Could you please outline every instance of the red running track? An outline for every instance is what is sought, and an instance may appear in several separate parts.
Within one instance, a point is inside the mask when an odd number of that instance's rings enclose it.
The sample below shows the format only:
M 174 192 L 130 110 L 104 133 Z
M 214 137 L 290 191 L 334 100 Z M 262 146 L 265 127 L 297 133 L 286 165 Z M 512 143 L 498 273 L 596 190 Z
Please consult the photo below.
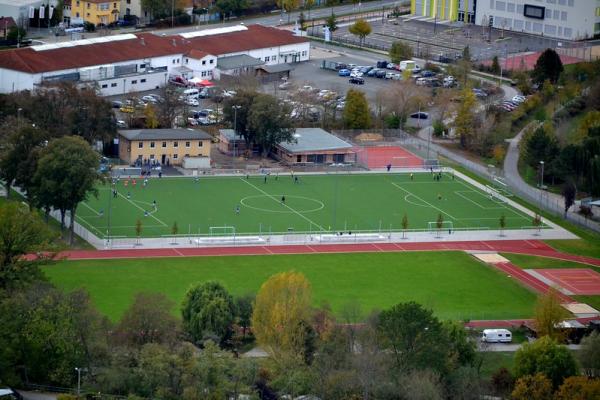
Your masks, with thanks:
M 482 241 L 417 243 L 411 242 L 331 244 L 291 245 L 255 246 L 179 248 L 145 249 L 80 250 L 68 251 L 60 254 L 59 257 L 73 260 L 92 259 L 145 258 L 166 257 L 221 256 L 295 254 L 325 253 L 378 252 L 419 251 L 471 250 L 509 252 L 527 254 L 563 254 L 557 252 L 543 242 L 534 240 L 511 240 L 507 241 Z M 600 260 L 591 259 L 596 261 L 600 264 Z
M 517 279 L 523 284 L 527 286 L 537 293 L 545 293 L 551 289 L 549 285 L 543 282 L 529 274 L 522 269 L 509 262 L 502 262 L 498 263 L 493 263 L 492 265 L 504 272 Z M 565 303 L 576 303 L 577 301 L 566 295 L 558 291 L 559 298 Z
M 567 269 L 535 269 L 536 273 L 550 280 L 562 288 L 566 289 L 576 295 L 600 295 L 600 274 L 590 269 L 582 268 L 569 268 Z

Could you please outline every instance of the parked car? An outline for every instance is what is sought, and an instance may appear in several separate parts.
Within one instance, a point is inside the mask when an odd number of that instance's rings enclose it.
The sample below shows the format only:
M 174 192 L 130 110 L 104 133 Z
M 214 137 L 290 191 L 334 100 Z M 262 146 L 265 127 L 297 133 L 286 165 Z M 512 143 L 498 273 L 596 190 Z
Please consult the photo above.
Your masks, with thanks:
M 124 105 L 124 106 L 120 108 L 120 111 L 124 113 L 132 113 L 136 110 L 135 109 L 133 106 L 129 105 Z
M 381 70 L 377 69 L 379 68 L 374 68 L 370 70 L 367 74 L 367 76 L 371 77 L 375 77 L 376 73 Z
M 435 76 L 435 73 L 431 71 L 427 70 L 424 70 L 420 72 L 421 77 L 422 77 L 428 78 L 426 77 L 431 77 Z
M 472 90 L 476 97 L 484 98 L 488 96 L 488 94 L 484 91 L 480 89 L 474 88 Z
M 427 119 L 429 118 L 429 114 L 426 112 L 417 112 L 410 115 L 410 117 L 414 119 L 420 119 L 422 120 Z
M 117 128 L 122 129 L 126 129 L 127 127 L 127 125 L 125 121 L 121 120 L 117 120 L 116 123 Z
M 386 68 L 392 70 L 397 68 L 397 65 L 393 63 L 388 63 L 386 66 Z
M 150 95 L 145 95 L 141 98 L 143 102 L 152 103 L 154 104 L 158 102 L 158 101 L 154 96 Z
M 528 99 L 524 96 L 520 95 L 517 95 L 512 98 L 512 101 L 518 103 L 522 103 L 526 101 Z
M 378 61 L 376 65 L 377 68 L 387 68 L 388 62 L 389 61 L 381 60 L 383 61 Z
M 362 77 L 363 75 L 363 73 L 358 70 L 353 70 L 350 75 L 350 77 Z
M 353 77 L 348 81 L 352 84 L 363 85 L 365 82 L 363 78 L 359 77 Z
M 122 108 L 123 106 L 123 102 L 121 101 L 112 101 L 112 107 L 115 108 Z
M 338 72 L 338 76 L 345 77 L 350 76 L 351 74 L 350 70 L 346 69 L 340 69 Z
M 361 67 L 360 70 L 363 74 L 366 74 L 374 68 L 375 67 L 369 66 L 363 66 L 365 67 Z
M 415 82 L 417 86 L 425 86 L 427 83 L 427 79 L 425 78 L 417 78 Z
M 394 76 L 397 75 L 396 73 L 392 72 L 387 72 L 385 76 L 385 79 L 394 79 Z
M 199 106 L 199 103 L 197 99 L 191 98 L 187 98 L 189 99 L 186 99 L 185 103 L 190 106 Z
M 375 77 L 381 79 L 385 78 L 387 72 L 384 70 L 379 70 L 375 73 Z

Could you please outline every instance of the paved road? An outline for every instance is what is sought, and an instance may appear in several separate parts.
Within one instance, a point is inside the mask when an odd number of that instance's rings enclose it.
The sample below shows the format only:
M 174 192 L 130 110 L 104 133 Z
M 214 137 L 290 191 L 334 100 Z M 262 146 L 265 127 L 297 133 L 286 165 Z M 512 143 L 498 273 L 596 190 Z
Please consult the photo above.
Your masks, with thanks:
M 151 31 L 154 33 L 167 34 L 171 34 L 236 25 L 242 22 L 246 24 L 260 24 L 268 26 L 276 26 L 288 23 L 288 17 L 286 13 L 282 15 L 278 12 L 265 15 L 260 15 L 242 19 L 233 19 L 219 23 L 203 24 L 201 19 L 198 25 L 179 27 Z M 310 18 L 323 18 L 329 16 L 333 12 L 338 15 L 379 10 L 383 8 L 389 9 L 394 7 L 403 1 L 393 0 L 380 0 L 362 3 L 359 9 L 358 5 L 349 4 L 332 7 L 314 9 L 310 11 Z M 29 34 L 33 38 L 38 39 L 34 44 L 58 42 L 73 40 L 70 36 L 54 36 L 48 29 L 32 27 Z M 137 32 L 132 28 L 125 28 L 117 30 L 99 31 L 92 33 L 85 33 L 83 37 L 88 38 L 110 35 Z M 299 18 L 300 10 L 290 13 L 289 19 L 292 24 Z M 308 11 L 304 14 L 308 18 Z M 80 38 L 74 36 L 73 39 Z

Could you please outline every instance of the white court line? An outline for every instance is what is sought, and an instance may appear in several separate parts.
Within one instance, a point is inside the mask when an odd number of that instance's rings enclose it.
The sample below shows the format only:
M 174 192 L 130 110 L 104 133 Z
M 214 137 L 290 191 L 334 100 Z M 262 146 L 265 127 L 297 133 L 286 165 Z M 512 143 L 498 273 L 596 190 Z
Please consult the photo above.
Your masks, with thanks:
M 463 193 L 474 193 L 478 194 L 477 192 L 473 191 L 454 191 L 455 194 L 472 203 L 485 210 L 500 210 L 504 208 L 502 207 L 486 207 L 473 200 L 462 194 Z
M 92 229 L 99 233 L 101 237 L 104 237 L 104 233 L 102 232 L 93 225 L 87 221 L 86 221 L 84 217 L 77 215 L 76 216 L 76 222 L 78 218 L 80 222 L 82 222 L 89 226 Z
M 102 215 L 100 213 L 90 206 L 85 202 L 81 202 L 81 204 L 82 204 L 88 208 L 90 210 L 95 213 L 97 217 L 101 217 Z
M 394 182 L 389 182 L 393 185 L 414 197 L 427 204 L 431 207 L 435 209 L 453 219 L 457 221 L 459 221 L 459 219 L 454 217 L 446 212 L 442 210 L 428 202 L 424 200 L 418 196 L 414 195 L 414 194 L 398 185 Z
M 321 229 L 322 231 L 326 231 L 322 226 L 316 223 L 302 214 L 287 205 L 287 204 L 283 203 L 283 205 L 304 219 L 312 224 L 313 224 Z M 242 178 L 238 178 L 241 180 L 254 188 L 273 200 L 278 203 L 282 203 L 279 200 L 274 197 L 248 181 Z
M 130 203 L 135 207 L 139 209 L 144 212 L 148 210 L 146 210 L 136 204 L 125 196 L 119 192 L 118 191 L 118 195 L 122 197 Z M 165 227 L 169 226 L 153 215 L 149 213 L 149 216 L 153 218 L 163 226 Z

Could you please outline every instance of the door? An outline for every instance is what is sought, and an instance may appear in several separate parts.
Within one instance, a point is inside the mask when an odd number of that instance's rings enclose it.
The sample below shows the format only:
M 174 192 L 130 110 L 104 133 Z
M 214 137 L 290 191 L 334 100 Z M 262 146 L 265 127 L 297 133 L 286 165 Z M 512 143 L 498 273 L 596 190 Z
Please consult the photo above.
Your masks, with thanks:
M 161 164 L 163 164 L 163 166 L 166 162 L 166 156 L 164 153 L 161 157 Z

